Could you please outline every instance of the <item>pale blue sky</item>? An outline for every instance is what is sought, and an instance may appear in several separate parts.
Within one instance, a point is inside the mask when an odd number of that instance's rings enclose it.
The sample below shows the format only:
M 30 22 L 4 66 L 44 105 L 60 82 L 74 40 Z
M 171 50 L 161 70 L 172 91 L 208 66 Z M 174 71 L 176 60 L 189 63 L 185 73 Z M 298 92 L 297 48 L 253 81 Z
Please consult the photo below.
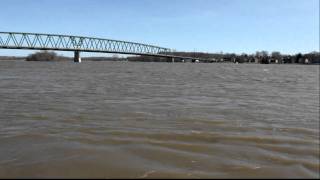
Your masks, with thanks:
M 232 53 L 253 53 L 260 50 L 275 51 L 291 54 L 302 52 L 319 51 L 319 0 L 0 0 L 0 31 L 37 32 L 79 35 L 132 41 L 157 45 L 175 49 L 179 51 L 227 52 Z M 31 51 L 0 50 L 0 55 L 10 55 L 14 53 L 20 55 L 27 54 Z

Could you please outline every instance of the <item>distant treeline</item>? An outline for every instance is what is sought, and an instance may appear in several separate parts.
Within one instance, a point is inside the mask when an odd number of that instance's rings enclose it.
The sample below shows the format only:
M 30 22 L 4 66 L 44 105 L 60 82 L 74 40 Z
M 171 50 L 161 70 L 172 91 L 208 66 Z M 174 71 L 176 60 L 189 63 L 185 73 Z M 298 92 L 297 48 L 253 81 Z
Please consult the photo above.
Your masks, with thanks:
M 54 52 L 50 51 L 42 51 L 31 54 L 25 58 L 27 62 L 28 61 L 73 61 L 73 59 L 74 58 L 70 57 L 61 56 Z M 89 61 L 124 61 L 128 59 L 124 58 L 118 58 L 118 56 L 114 56 L 112 57 L 83 57 L 82 60 Z
M 72 58 L 57 55 L 57 53 L 50 51 L 40 51 L 42 52 L 37 52 L 33 54 L 29 54 L 31 55 L 27 56 L 26 61 L 63 61 L 72 60 Z
M 204 62 L 216 62 L 247 63 L 255 63 L 266 64 L 277 63 L 282 64 L 289 63 L 312 64 L 320 64 L 320 52 L 312 52 L 304 54 L 299 53 L 294 55 L 286 55 L 279 52 L 275 52 L 269 53 L 266 51 L 260 51 L 253 54 L 246 54 L 244 53 L 240 55 L 233 53 L 213 53 L 191 52 L 175 52 L 170 54 L 173 55 L 187 57 L 192 57 L 196 59 L 201 59 L 206 61 Z M 171 62 L 172 60 L 168 58 L 150 57 L 138 56 L 136 57 L 131 57 L 127 59 L 130 61 L 145 61 L 149 62 L 151 61 L 156 62 L 160 62 L 162 61 L 167 62 Z M 175 59 L 175 63 L 183 60 Z
M 172 55 L 186 57 L 190 57 L 193 59 L 184 60 L 184 62 L 199 59 L 203 62 L 214 63 L 212 62 L 229 63 L 252 63 L 269 64 L 273 63 L 284 64 L 289 63 L 312 64 L 320 64 L 320 52 L 312 52 L 304 54 L 299 53 L 294 55 L 284 55 L 279 52 L 275 52 L 269 53 L 266 51 L 260 51 L 253 54 L 247 54 L 243 53 L 242 55 L 231 53 L 212 53 L 190 52 L 176 52 L 169 54 Z M 71 57 L 67 57 L 58 55 L 54 52 L 48 51 L 41 51 L 30 55 L 26 57 L 16 57 L 0 56 L 0 60 L 20 60 L 25 59 L 28 61 L 71 61 L 74 59 Z M 83 57 L 82 60 L 87 61 L 129 61 L 152 62 L 170 62 L 173 60 L 170 58 L 166 58 L 147 56 L 118 57 L 117 55 L 110 57 Z M 183 62 L 183 60 L 175 58 L 175 62 Z

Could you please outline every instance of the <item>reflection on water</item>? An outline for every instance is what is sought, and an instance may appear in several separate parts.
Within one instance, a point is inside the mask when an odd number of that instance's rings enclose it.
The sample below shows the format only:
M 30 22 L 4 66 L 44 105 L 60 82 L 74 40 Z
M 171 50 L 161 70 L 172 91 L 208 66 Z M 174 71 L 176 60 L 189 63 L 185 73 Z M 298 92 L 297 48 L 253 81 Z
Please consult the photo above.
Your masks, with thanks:
M 251 178 L 294 177 L 319 178 L 319 66 L 285 65 L 260 65 L 152 63 L 90 62 L 75 64 L 71 62 L 36 62 L 2 61 L 0 67 L 0 177 L 5 178 L 27 177 L 74 178 L 161 178 Z

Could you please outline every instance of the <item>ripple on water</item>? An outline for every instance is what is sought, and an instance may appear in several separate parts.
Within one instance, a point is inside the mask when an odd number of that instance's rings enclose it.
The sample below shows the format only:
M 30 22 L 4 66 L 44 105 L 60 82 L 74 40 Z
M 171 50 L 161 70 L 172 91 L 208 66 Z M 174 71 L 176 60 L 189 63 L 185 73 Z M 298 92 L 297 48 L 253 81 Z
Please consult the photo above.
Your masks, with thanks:
M 318 66 L 229 65 L 225 64 L 153 63 L 85 62 L 81 65 L 67 62 L 55 63 L 17 62 L 8 61 L 0 63 L 0 177 L 61 178 L 181 178 L 299 178 L 319 178 L 319 107 Z

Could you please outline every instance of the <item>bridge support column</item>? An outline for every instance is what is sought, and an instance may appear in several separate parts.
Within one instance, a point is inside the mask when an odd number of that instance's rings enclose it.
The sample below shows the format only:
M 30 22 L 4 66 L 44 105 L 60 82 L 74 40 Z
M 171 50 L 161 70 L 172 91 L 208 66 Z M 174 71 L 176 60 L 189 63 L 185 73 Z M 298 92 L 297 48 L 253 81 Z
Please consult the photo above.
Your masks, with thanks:
M 74 62 L 77 63 L 81 63 L 80 51 L 79 53 L 79 51 L 75 51 L 74 54 Z

